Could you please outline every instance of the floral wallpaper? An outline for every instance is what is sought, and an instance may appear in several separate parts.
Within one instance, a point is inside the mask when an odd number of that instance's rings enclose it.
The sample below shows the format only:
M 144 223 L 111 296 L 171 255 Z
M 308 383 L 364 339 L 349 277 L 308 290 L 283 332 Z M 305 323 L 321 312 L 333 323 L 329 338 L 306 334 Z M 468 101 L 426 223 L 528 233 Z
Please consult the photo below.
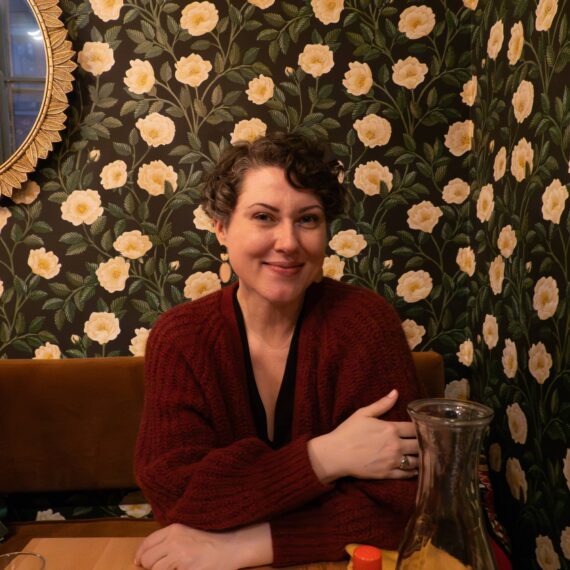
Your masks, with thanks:
M 332 223 L 324 274 L 376 290 L 398 308 L 411 349 L 439 351 L 446 358 L 447 395 L 477 399 L 492 406 L 496 415 L 490 435 L 489 460 L 499 514 L 511 536 L 516 567 L 550 569 L 570 567 L 570 487 L 568 321 L 567 303 L 569 222 L 566 204 L 570 149 L 570 104 L 564 78 L 570 58 L 567 0 L 441 0 L 430 2 L 399 0 L 218 0 L 180 3 L 163 0 L 59 0 L 79 65 L 64 139 L 24 188 L 0 203 L 0 357 L 49 358 L 143 354 L 148 333 L 157 317 L 171 306 L 210 293 L 234 278 L 212 232 L 212 222 L 198 204 L 201 178 L 226 146 L 273 131 L 295 131 L 327 140 L 345 166 L 351 206 L 346 216 Z
M 474 189 L 475 215 L 472 247 L 476 256 L 477 273 L 471 301 L 469 351 L 473 349 L 473 383 L 479 386 L 481 399 L 495 409 L 495 420 L 490 439 L 489 460 L 499 515 L 509 532 L 513 543 L 513 561 L 516 567 L 549 570 L 570 568 L 570 308 L 568 304 L 570 220 L 567 205 L 570 164 L 570 105 L 567 79 L 570 59 L 569 6 L 565 0 L 540 0 L 536 2 L 488 2 L 477 7 L 473 49 L 474 59 L 473 80 L 477 86 L 478 99 L 473 108 L 474 133 L 471 178 Z

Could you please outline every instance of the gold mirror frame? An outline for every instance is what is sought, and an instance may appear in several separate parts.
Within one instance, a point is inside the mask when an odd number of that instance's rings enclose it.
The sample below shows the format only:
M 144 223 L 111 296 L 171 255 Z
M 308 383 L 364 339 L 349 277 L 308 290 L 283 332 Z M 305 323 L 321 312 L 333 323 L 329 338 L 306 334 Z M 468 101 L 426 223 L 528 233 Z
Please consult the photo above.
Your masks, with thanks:
M 66 119 L 65 111 L 68 106 L 67 93 L 71 91 L 73 78 L 72 72 L 77 66 L 71 59 L 74 54 L 70 42 L 66 40 L 67 32 L 60 18 L 62 12 L 58 5 L 58 0 L 27 0 L 36 18 L 42 33 L 46 55 L 46 81 L 43 100 L 39 114 L 29 134 L 16 151 L 4 163 L 0 164 L 0 195 L 11 196 L 13 189 L 19 189 L 28 178 L 28 174 L 34 170 L 39 159 L 46 158 L 53 147 L 53 143 L 61 141 L 60 131 L 64 129 L 64 123 Z

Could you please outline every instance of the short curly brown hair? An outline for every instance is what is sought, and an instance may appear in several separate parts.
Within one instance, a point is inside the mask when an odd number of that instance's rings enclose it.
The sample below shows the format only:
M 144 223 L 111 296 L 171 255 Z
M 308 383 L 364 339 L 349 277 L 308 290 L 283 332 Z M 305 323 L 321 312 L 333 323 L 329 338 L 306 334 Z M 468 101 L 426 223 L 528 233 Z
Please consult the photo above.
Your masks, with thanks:
M 239 142 L 223 151 L 219 161 L 206 175 L 202 190 L 202 205 L 207 214 L 214 219 L 224 222 L 228 221 L 236 205 L 241 185 L 247 172 L 253 169 L 265 166 L 277 166 L 285 171 L 286 179 L 292 187 L 299 189 L 310 189 L 321 199 L 327 221 L 329 222 L 344 212 L 346 205 L 346 190 L 340 181 L 344 171 L 342 164 L 336 159 L 327 158 L 327 149 L 323 144 L 317 143 L 297 134 L 286 134 L 280 133 L 263 137 L 251 142 Z

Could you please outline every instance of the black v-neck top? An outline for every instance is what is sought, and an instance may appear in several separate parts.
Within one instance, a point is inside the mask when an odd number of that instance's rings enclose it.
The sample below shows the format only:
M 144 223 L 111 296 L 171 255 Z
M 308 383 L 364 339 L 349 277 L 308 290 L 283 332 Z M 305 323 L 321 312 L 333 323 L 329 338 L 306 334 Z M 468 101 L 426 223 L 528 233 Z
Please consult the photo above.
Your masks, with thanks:
M 283 377 L 275 407 L 273 440 L 269 439 L 267 429 L 267 420 L 264 407 L 256 384 L 243 314 L 237 298 L 237 287 L 233 297 L 235 312 L 243 349 L 248 394 L 253 417 L 258 437 L 275 449 L 282 447 L 291 441 L 291 431 L 293 415 L 296 375 L 297 353 L 298 340 L 302 319 L 303 312 L 302 308 L 296 323 L 290 346 Z

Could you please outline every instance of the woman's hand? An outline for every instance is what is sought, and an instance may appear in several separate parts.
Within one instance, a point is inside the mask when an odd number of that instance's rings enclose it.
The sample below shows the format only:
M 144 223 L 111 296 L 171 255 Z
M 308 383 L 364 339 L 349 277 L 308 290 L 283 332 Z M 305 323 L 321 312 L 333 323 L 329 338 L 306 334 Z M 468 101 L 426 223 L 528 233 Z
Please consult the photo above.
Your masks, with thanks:
M 323 483 L 328 483 L 344 476 L 351 476 L 362 479 L 385 479 L 408 478 L 417 476 L 418 460 L 418 444 L 413 423 L 405 422 L 384 421 L 377 418 L 389 411 L 397 401 L 398 395 L 397 390 L 392 390 L 388 395 L 366 407 L 360 408 L 335 429 L 329 433 L 310 440 L 308 446 L 310 460 L 317 475 Z M 407 457 L 408 461 L 404 469 L 400 468 L 403 457 Z
M 208 532 L 195 529 L 179 524 L 172 524 L 157 531 L 147 537 L 138 549 L 135 558 L 135 564 L 149 570 L 235 570 L 245 567 L 272 564 L 273 554 L 270 529 L 269 524 L 252 525 L 236 531 L 216 532 Z

